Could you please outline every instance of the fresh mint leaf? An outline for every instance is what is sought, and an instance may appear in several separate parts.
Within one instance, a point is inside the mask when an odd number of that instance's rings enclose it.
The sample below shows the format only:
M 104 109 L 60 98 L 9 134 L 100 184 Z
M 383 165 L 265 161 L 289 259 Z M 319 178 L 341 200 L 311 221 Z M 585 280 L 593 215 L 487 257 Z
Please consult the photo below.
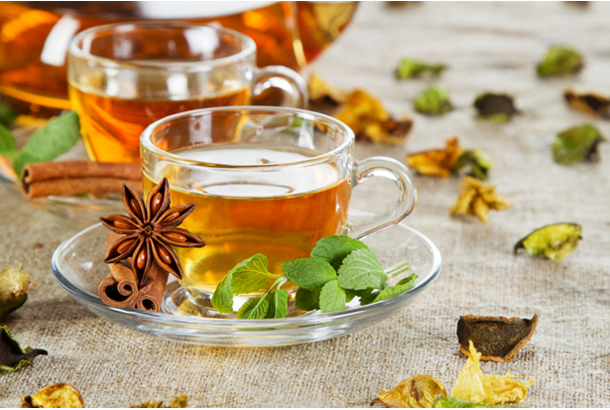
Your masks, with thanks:
M 17 175 L 20 175 L 23 168 L 27 163 L 51 161 L 72 148 L 80 138 L 80 124 L 78 114 L 74 111 L 69 111 L 51 120 L 41 129 L 36 132 L 25 145 L 20 153 L 15 156 L 13 167 Z
M 339 286 L 345 289 L 362 290 L 370 288 L 377 289 L 381 289 L 386 288 L 387 278 L 381 265 L 377 258 L 375 252 L 369 249 L 360 249 L 352 252 L 344 260 L 338 272 L 338 276 Z
M 296 297 L 295 305 L 299 310 L 307 311 L 316 310 L 320 308 L 319 304 L 320 296 L 320 290 L 309 290 L 300 288 L 297 290 Z
M 367 245 L 358 240 L 345 236 L 334 235 L 332 236 L 323 238 L 318 241 L 315 248 L 311 251 L 311 256 L 325 260 L 331 264 L 335 270 L 339 269 L 343 260 L 353 251 L 359 249 L 368 249 Z
M 13 124 L 18 116 L 18 112 L 10 106 L 4 103 L 0 103 L 0 124 L 9 127 Z
M 274 275 L 268 272 L 268 261 L 265 255 L 259 253 L 243 261 L 231 270 L 232 276 L 231 289 L 232 293 L 236 295 L 249 293 L 257 291 L 269 285 L 269 279 L 279 277 L 279 275 Z
M 231 289 L 232 275 L 232 271 L 230 271 L 220 283 L 215 290 L 211 300 L 212 305 L 218 312 L 228 314 L 233 313 L 233 294 Z
M 372 289 L 368 289 L 357 291 L 355 291 L 356 295 L 360 297 L 360 305 L 363 306 L 373 303 L 380 292 L 378 290 Z
M 337 275 L 334 269 L 327 261 L 316 258 L 300 258 L 283 263 L 282 268 L 287 278 L 300 288 L 314 290 L 322 287 L 328 282 L 337 278 Z
M 326 313 L 340 311 L 345 309 L 346 301 L 346 294 L 345 290 L 340 287 L 337 280 L 332 280 L 324 285 L 320 293 L 320 301 L 319 303 L 321 312 Z
M 269 306 L 269 301 L 266 296 L 264 297 L 256 297 L 248 300 L 240 309 L 237 314 L 237 319 L 264 319 L 267 313 Z
M 377 302 L 391 298 L 400 294 L 412 288 L 416 279 L 417 279 L 417 275 L 413 274 L 408 277 L 399 281 L 395 286 L 385 288 L 378 294 L 374 300 L 374 302 Z
M 269 307 L 265 318 L 283 318 L 287 316 L 288 296 L 288 292 L 282 289 L 278 289 L 274 292 L 273 292 L 268 295 Z
M 346 297 L 346 303 L 348 303 L 350 302 L 357 296 L 356 291 L 354 291 L 349 289 L 345 289 Z
M 0 124 L 0 155 L 7 156 L 15 156 L 18 152 L 13 135 L 11 133 L 6 127 Z

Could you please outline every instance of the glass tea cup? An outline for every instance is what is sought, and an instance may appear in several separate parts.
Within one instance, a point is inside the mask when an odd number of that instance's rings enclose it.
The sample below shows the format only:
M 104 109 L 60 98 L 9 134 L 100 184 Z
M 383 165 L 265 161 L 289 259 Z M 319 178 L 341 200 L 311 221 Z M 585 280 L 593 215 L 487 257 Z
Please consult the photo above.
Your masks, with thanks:
M 304 107 L 307 100 L 306 82 L 295 72 L 283 66 L 270 66 L 260 69 L 256 68 L 256 45 L 249 37 L 232 30 L 178 23 L 158 22 L 135 22 L 98 26 L 84 31 L 75 36 L 69 45 L 68 78 L 71 104 L 79 114 L 86 147 L 92 160 L 107 162 L 129 162 L 139 160 L 139 137 L 149 124 L 169 115 L 200 108 L 250 104 L 252 94 L 257 95 L 270 87 L 277 87 L 286 92 L 289 106 Z
M 270 272 L 282 274 L 281 265 L 288 260 L 309 256 L 318 239 L 335 234 L 345 234 L 358 238 L 401 221 L 414 209 L 416 193 L 407 168 L 396 160 L 383 157 L 373 157 L 360 161 L 354 159 L 354 134 L 348 126 L 329 116 L 300 109 L 277 107 L 254 107 L 250 106 L 201 109 L 170 116 L 150 125 L 141 136 L 141 152 L 145 195 L 165 176 L 170 183 L 172 206 L 195 202 L 196 208 L 181 226 L 198 235 L 208 243 L 204 248 L 176 248 L 184 270 L 182 284 L 197 300 L 207 300 L 224 277 L 235 265 L 260 252 L 268 258 Z M 355 224 L 348 221 L 348 210 L 352 188 L 372 177 L 383 177 L 391 180 L 399 190 L 398 200 L 389 208 Z

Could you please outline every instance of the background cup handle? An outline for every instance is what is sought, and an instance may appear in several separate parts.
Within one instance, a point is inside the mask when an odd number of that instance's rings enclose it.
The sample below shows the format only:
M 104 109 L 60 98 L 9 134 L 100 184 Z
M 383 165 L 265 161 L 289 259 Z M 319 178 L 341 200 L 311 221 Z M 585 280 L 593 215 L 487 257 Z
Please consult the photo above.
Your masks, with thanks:
M 393 181 L 399 190 L 399 196 L 395 204 L 390 208 L 365 219 L 354 224 L 348 223 L 348 236 L 358 239 L 371 233 L 398 223 L 413 211 L 417 198 L 417 192 L 413 184 L 408 167 L 393 159 L 385 157 L 371 157 L 357 163 L 357 174 L 354 188 L 371 177 L 382 177 Z
M 308 100 L 308 91 L 306 83 L 302 77 L 296 72 L 284 66 L 268 66 L 263 68 L 256 68 L 254 74 L 254 85 L 252 91 L 254 95 L 259 95 L 264 91 L 270 88 L 278 88 L 286 92 L 290 100 L 288 106 L 298 108 L 307 108 Z

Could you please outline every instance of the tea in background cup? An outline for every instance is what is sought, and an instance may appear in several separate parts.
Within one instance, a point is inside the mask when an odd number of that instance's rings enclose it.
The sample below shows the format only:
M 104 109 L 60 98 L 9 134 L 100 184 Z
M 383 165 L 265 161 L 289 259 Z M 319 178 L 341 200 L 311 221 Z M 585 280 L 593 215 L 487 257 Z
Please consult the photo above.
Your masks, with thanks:
M 279 87 L 286 91 L 293 106 L 304 106 L 307 100 L 307 90 L 303 79 L 295 72 L 285 67 L 271 65 L 260 70 L 256 66 L 256 45 L 250 38 L 231 30 L 174 23 L 156 23 L 137 22 L 99 26 L 83 31 L 72 40 L 69 47 L 68 76 L 71 104 L 79 114 L 86 147 L 92 160 L 108 162 L 126 162 L 139 160 L 139 138 L 146 127 L 153 122 L 169 115 L 199 108 L 250 104 L 252 93 L 257 94 L 271 87 Z
M 213 293 L 217 285 L 234 266 L 258 252 L 268 257 L 270 273 L 282 273 L 281 265 L 291 259 L 309 256 L 318 239 L 335 234 L 348 234 L 353 237 L 359 237 L 399 222 L 411 212 L 415 204 L 416 193 L 406 167 L 393 159 L 381 157 L 370 158 L 359 162 L 354 159 L 354 135 L 350 128 L 329 116 L 304 110 L 274 107 L 223 107 L 198 110 L 171 116 L 152 124 L 141 137 L 145 195 L 164 177 L 169 178 L 172 205 L 196 203 L 195 211 L 181 226 L 204 239 L 208 245 L 199 249 L 176 249 L 184 269 L 182 284 L 193 296 L 205 298 Z M 352 189 L 359 183 L 375 175 L 393 180 L 401 193 L 390 209 L 354 224 L 348 222 L 348 210 Z

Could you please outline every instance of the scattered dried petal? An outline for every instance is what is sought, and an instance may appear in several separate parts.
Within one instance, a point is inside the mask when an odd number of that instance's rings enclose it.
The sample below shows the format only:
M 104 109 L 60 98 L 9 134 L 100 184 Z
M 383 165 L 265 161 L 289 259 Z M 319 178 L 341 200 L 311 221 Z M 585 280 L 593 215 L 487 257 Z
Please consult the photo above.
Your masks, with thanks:
M 487 181 L 489 172 L 493 166 L 491 159 L 486 154 L 480 150 L 465 150 L 455 164 L 452 171 L 457 174 L 464 168 L 470 169 L 468 175 L 482 181 Z
M 560 133 L 553 143 L 552 148 L 554 161 L 564 165 L 568 165 L 586 160 L 594 162 L 599 161 L 598 144 L 606 140 L 594 125 L 586 124 L 582 125 L 570 128 Z
M 0 327 L 0 370 L 15 372 L 25 366 L 33 364 L 33 359 L 39 355 L 47 355 L 47 351 L 40 349 L 31 349 L 29 346 L 24 349 L 21 348 L 18 342 L 14 339 L 7 326 Z
M 440 381 L 429 375 L 415 375 L 403 381 L 389 391 L 382 391 L 378 399 L 373 400 L 370 404 L 378 403 L 391 408 L 428 408 L 432 407 L 434 400 L 439 396 L 446 397 L 447 393 L 445 388 Z
M 0 318 L 16 310 L 24 304 L 27 299 L 27 292 L 30 283 L 34 284 L 34 282 L 30 276 L 20 268 L 8 267 L 1 271 L 0 272 Z
M 540 76 L 560 76 L 578 73 L 584 66 L 584 60 L 579 52 L 569 47 L 558 45 L 554 45 L 549 48 L 543 60 L 537 65 L 537 71 Z
M 417 95 L 414 101 L 414 108 L 419 112 L 429 115 L 439 116 L 451 111 L 453 107 L 447 92 L 443 89 L 432 86 Z
M 488 224 L 488 214 L 490 210 L 496 210 L 501 211 L 507 209 L 513 205 L 495 192 L 496 186 L 485 185 L 480 181 L 471 177 L 465 176 L 463 183 L 459 185 L 463 190 L 454 206 L 450 209 L 450 214 L 466 214 L 476 216 L 484 223 Z
M 310 77 L 308 82 L 309 100 L 309 104 L 310 108 L 319 111 L 325 111 L 339 106 L 347 100 L 345 93 L 328 84 L 322 80 L 320 76 L 313 72 Z
M 472 402 L 483 402 L 487 405 L 492 405 L 514 403 L 518 403 L 524 400 L 527 395 L 527 389 L 536 381 L 532 379 L 526 382 L 514 380 L 515 377 L 508 373 L 504 376 L 498 375 L 484 375 L 480 368 L 479 362 L 481 355 L 475 348 L 472 342 L 469 342 L 469 358 L 459 374 L 453 389 L 451 396 L 464 400 Z
M 399 63 L 396 73 L 396 77 L 400 80 L 414 78 L 418 78 L 425 74 L 432 76 L 439 76 L 448 66 L 441 64 L 431 64 L 416 60 L 406 58 L 402 58 Z
M 478 95 L 474 103 L 474 107 L 478 110 L 478 118 L 498 122 L 505 122 L 511 119 L 513 115 L 519 113 L 514 104 L 514 99 L 511 95 L 502 93 L 491 93 L 487 92 Z
M 170 400 L 169 406 L 164 406 L 162 401 L 158 402 L 153 400 L 154 401 L 147 401 L 138 405 L 129 406 L 131 408 L 186 408 L 188 399 L 186 395 L 181 395 L 175 397 Z
M 22 407 L 29 408 L 84 408 L 84 403 L 80 393 L 73 385 L 62 383 L 59 383 L 47 386 L 35 393 L 34 395 L 28 396 L 22 399 Z
M 459 399 L 451 396 L 444 398 L 437 398 L 433 404 L 433 408 L 487 408 L 510 407 L 518 407 L 513 405 L 486 405 L 484 401 L 478 402 L 473 402 Z
M 442 177 L 446 177 L 450 176 L 454 169 L 458 160 L 462 155 L 464 151 L 459 145 L 458 138 L 454 137 L 446 140 L 446 147 L 443 149 L 439 149 L 420 152 L 407 155 L 407 162 L 408 166 L 416 170 L 421 174 L 426 175 L 430 175 Z
M 563 258 L 575 250 L 579 241 L 582 237 L 582 227 L 574 223 L 557 223 L 542 227 L 532 232 L 524 238 L 519 241 L 514 247 L 515 255 L 522 248 L 526 249 L 529 254 L 535 257 L 540 257 L 545 256 L 549 259 L 554 260 L 558 260 Z
M 569 89 L 564 91 L 564 98 L 570 106 L 589 115 L 598 117 L 609 116 L 610 98 L 594 93 L 578 93 Z
M 461 316 L 457 326 L 457 334 L 460 346 L 460 351 L 467 356 L 469 355 L 469 342 L 473 343 L 481 354 L 480 360 L 485 361 L 496 361 L 501 362 L 510 361 L 514 356 L 531 338 L 535 332 L 538 321 L 538 316 L 536 315 L 531 319 L 512 318 L 500 317 L 488 317 L 468 315 L 466 316 Z

